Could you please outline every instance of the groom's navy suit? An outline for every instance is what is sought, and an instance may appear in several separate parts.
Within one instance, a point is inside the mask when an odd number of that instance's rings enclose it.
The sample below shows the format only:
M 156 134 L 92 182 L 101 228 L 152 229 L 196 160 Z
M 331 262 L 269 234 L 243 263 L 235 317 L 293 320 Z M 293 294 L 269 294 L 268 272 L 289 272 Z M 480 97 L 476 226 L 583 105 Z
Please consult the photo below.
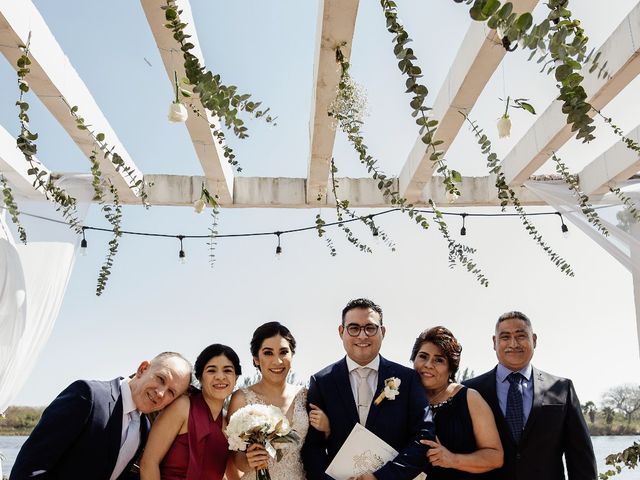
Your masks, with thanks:
M 20 480 L 32 478 L 46 480 L 109 480 L 116 463 L 120 448 L 122 431 L 123 409 L 120 387 L 120 378 L 109 381 L 76 381 L 64 390 L 44 411 L 41 419 L 21 449 L 17 457 L 10 476 L 10 480 Z M 148 430 L 147 422 L 144 415 L 141 419 L 141 437 L 140 446 L 134 458 L 137 457 L 146 441 Z M 129 473 L 131 462 L 118 479 L 136 478 L 137 476 Z
M 396 377 L 400 379 L 399 395 L 392 400 L 384 399 L 379 405 L 371 404 L 365 427 L 382 439 L 400 453 L 396 458 L 374 473 L 378 480 L 393 480 L 412 479 L 428 467 L 426 456 L 426 447 L 417 440 L 424 438 L 433 440 L 435 436 L 433 424 L 430 420 L 425 418 L 428 403 L 419 378 L 413 370 L 380 357 L 377 386 L 373 399 L 383 390 L 385 378 Z M 320 432 L 313 428 L 309 429 L 302 452 L 302 457 L 308 480 L 324 480 L 330 478 L 324 472 L 344 442 L 359 419 L 356 404 L 353 396 L 346 359 L 343 358 L 311 377 L 308 395 L 308 401 L 323 410 L 330 420 L 331 433 L 328 439 Z
M 533 404 L 518 445 L 513 438 L 501 409 L 496 391 L 496 369 L 464 382 L 469 387 L 477 390 L 489 405 L 493 412 L 504 450 L 504 464 L 502 468 L 486 473 L 482 478 L 494 480 L 564 480 L 563 453 L 565 458 L 569 480 L 595 480 L 597 476 L 594 454 L 587 427 L 571 380 L 554 376 L 533 367 L 532 371 L 533 389 Z

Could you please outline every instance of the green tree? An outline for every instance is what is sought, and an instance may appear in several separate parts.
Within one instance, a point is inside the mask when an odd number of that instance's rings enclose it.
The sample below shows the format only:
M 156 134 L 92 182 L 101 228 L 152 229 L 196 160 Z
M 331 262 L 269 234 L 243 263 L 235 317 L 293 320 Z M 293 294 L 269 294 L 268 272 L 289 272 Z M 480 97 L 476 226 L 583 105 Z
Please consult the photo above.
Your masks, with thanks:
M 603 396 L 603 404 L 608 407 L 615 409 L 623 413 L 627 421 L 627 426 L 630 426 L 631 421 L 635 413 L 640 411 L 640 385 L 636 384 L 625 384 L 610 388 Z
M 594 402 L 592 401 L 588 401 L 583 405 L 582 406 L 583 414 L 588 416 L 590 420 L 591 423 L 594 424 L 596 416 L 597 408 Z

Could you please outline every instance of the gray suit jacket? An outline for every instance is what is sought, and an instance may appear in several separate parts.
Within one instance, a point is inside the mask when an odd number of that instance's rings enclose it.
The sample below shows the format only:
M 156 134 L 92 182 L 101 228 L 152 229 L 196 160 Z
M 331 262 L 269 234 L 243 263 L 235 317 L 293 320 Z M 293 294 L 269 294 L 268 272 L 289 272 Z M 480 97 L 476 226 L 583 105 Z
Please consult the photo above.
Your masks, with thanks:
M 483 478 L 494 480 L 565 480 L 562 458 L 564 453 L 569 480 L 595 480 L 597 476 L 596 464 L 589 433 L 571 380 L 550 375 L 533 367 L 533 384 L 534 388 L 533 403 L 520 443 L 516 444 L 511 435 L 503 414 L 500 408 L 496 391 L 496 368 L 484 374 L 464 382 L 465 385 L 478 391 L 490 406 L 493 412 L 504 450 L 504 466 L 500 469 L 486 473 Z

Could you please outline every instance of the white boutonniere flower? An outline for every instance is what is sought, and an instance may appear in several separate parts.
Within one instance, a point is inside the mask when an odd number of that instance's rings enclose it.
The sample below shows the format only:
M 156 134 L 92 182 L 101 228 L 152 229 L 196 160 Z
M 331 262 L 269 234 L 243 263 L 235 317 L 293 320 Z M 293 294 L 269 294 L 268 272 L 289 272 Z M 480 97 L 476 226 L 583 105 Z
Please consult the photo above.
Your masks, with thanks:
M 392 377 L 384 380 L 384 385 L 385 385 L 383 390 L 374 401 L 375 405 L 379 405 L 384 399 L 394 400 L 397 395 L 399 395 L 399 387 L 401 383 L 400 379 L 396 377 Z

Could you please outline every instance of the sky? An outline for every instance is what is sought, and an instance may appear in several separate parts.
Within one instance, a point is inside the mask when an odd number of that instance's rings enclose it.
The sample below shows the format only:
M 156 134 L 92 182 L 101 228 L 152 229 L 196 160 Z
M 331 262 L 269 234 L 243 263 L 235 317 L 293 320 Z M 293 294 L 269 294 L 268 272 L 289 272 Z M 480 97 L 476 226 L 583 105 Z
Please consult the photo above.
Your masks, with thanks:
M 419 331 L 437 325 L 448 326 L 463 344 L 462 365 L 479 374 L 495 366 L 491 337 L 496 319 L 504 311 L 519 309 L 531 317 L 539 341 L 533 363 L 543 370 L 573 379 L 580 399 L 599 402 L 603 391 L 618 384 L 637 381 L 640 364 L 631 273 L 571 224 L 569 238 L 563 238 L 556 215 L 533 219 L 546 240 L 574 267 L 576 278 L 566 278 L 547 258 L 515 218 L 467 218 L 467 241 L 478 250 L 477 259 L 491 283 L 484 289 L 463 268 L 448 269 L 446 245 L 434 227 L 424 232 L 397 213 L 381 217 L 380 224 L 396 243 L 395 253 L 374 242 L 375 254 L 363 254 L 349 245 L 338 230 L 328 231 L 339 252 L 332 258 L 314 231 L 282 236 L 282 258 L 275 257 L 276 240 L 273 236 L 218 240 L 215 268 L 209 268 L 205 241 L 186 240 L 187 264 L 179 264 L 177 240 L 124 237 L 105 294 L 94 296 L 97 274 L 107 250 L 108 235 L 89 231 L 87 257 L 78 257 L 55 328 L 13 405 L 44 405 L 76 378 L 108 379 L 133 372 L 140 362 L 164 350 L 180 351 L 191 360 L 209 343 L 225 343 L 238 350 L 246 375 L 253 375 L 248 344 L 256 326 L 276 319 L 290 328 L 298 342 L 293 368 L 302 379 L 344 355 L 337 332 L 341 309 L 350 298 L 368 297 L 382 305 L 387 332 L 381 351 L 386 357 L 407 365 L 412 344 Z M 208 67 L 270 107 L 278 116 L 277 127 L 249 121 L 250 139 L 228 138 L 247 176 L 306 177 L 309 143 L 308 129 L 318 4 L 317 0 L 239 1 L 230 2 L 191 0 L 199 41 Z M 121 0 L 105 5 L 78 0 L 59 2 L 34 2 L 137 165 L 146 173 L 198 175 L 202 172 L 184 126 L 165 121 L 172 92 L 140 3 Z M 386 172 L 397 175 L 417 135 L 392 52 L 393 46 L 377 1 L 361 0 L 351 60 L 353 77 L 366 88 L 369 108 L 364 127 L 367 144 Z M 414 40 L 414 47 L 433 101 L 470 22 L 466 7 L 446 0 L 398 1 L 399 15 Z M 518 51 L 506 57 L 471 113 L 490 133 L 503 109 L 499 97 L 527 97 L 541 113 L 556 95 L 553 79 L 537 72 L 538 67 Z M 89 172 L 89 162 L 33 94 L 30 125 L 39 133 L 38 157 L 52 171 Z M 209 218 L 186 207 L 125 207 L 123 229 L 174 234 L 206 234 Z M 282 230 L 313 225 L 317 209 L 231 209 L 221 210 L 220 234 Z M 636 2 L 622 0 L 615 2 L 576 2 L 575 11 L 595 47 L 601 44 Z M 465 175 L 486 175 L 485 163 L 469 131 L 464 128 L 447 155 L 447 161 Z M 0 125 L 17 134 L 15 70 L 5 61 L 0 61 Z M 601 127 L 596 140 L 587 146 L 573 142 L 558 153 L 575 172 L 616 141 Z M 625 131 L 635 127 L 640 90 L 637 79 L 606 110 Z M 334 153 L 341 176 L 361 177 L 366 174 L 342 135 L 337 135 Z M 498 155 L 505 155 L 536 118 L 516 111 L 511 139 L 493 141 Z M 97 207 L 91 207 L 86 225 L 107 226 Z M 451 208 L 447 211 L 497 212 L 492 208 Z M 452 233 L 460 229 L 459 218 L 450 219 Z M 29 222 L 36 236 L 46 226 Z M 329 222 L 333 218 L 331 210 L 321 212 Z

